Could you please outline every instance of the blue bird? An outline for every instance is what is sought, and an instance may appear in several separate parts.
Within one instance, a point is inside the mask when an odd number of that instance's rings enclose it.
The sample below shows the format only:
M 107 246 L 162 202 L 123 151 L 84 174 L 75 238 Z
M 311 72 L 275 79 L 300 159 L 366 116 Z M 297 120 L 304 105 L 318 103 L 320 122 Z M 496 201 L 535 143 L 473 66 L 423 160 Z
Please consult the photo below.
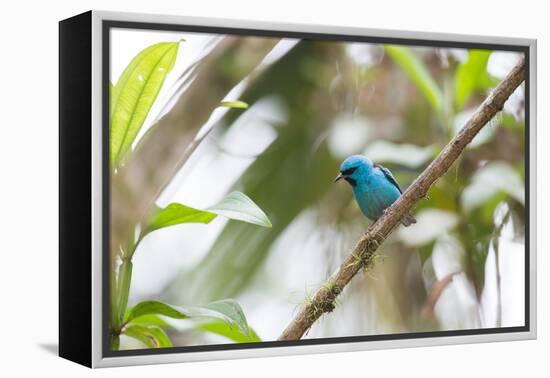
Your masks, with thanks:
M 395 202 L 401 196 L 402 191 L 396 180 L 388 169 L 378 164 L 374 164 L 369 158 L 361 155 L 354 155 L 345 159 L 340 167 L 340 172 L 333 182 L 343 179 L 346 180 L 351 186 L 356 200 L 361 210 L 365 216 L 371 220 L 375 221 L 382 215 L 386 208 Z M 405 227 L 417 222 L 412 215 L 408 214 L 400 221 Z

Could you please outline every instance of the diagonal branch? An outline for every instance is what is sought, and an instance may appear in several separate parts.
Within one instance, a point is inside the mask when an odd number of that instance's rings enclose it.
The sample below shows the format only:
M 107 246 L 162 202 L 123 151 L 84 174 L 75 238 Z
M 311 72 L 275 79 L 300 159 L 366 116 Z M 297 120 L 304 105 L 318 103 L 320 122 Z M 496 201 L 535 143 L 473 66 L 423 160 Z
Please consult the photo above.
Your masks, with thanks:
M 344 261 L 338 269 L 316 293 L 308 303 L 302 306 L 297 314 L 280 336 L 278 340 L 296 340 L 301 338 L 304 334 L 323 313 L 331 312 L 334 308 L 335 299 L 350 281 L 361 269 L 370 267 L 373 263 L 373 258 L 378 247 L 399 223 L 403 216 L 408 213 L 414 204 L 426 196 L 432 184 L 446 172 L 478 133 L 502 108 L 505 102 L 518 86 L 523 82 L 525 75 L 525 63 L 523 58 L 490 94 L 478 108 L 458 134 L 449 142 L 432 162 L 416 179 L 396 202 L 385 211 L 384 215 L 368 227 L 365 233 L 358 242 L 352 252 Z

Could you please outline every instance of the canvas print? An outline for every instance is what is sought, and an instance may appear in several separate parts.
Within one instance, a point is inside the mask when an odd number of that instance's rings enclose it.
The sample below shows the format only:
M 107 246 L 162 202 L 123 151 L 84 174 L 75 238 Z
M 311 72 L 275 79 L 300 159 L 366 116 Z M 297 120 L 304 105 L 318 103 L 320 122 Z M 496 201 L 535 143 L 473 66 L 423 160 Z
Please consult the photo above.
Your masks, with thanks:
M 491 95 L 523 58 L 523 53 L 499 48 L 472 48 L 345 38 L 293 38 L 192 29 L 188 32 L 114 27 L 109 29 L 107 105 L 109 220 L 106 272 L 107 308 L 105 331 L 109 352 L 148 351 L 181 348 L 263 345 L 308 340 L 323 342 L 376 338 L 451 335 L 456 331 L 489 332 L 526 326 L 526 156 L 525 85 L 517 83 L 505 97 L 503 109 L 492 109 Z M 482 128 L 444 171 L 431 166 L 438 156 L 454 149 L 452 139 L 482 117 L 488 117 Z M 428 170 L 435 175 L 420 198 L 407 197 L 407 189 Z

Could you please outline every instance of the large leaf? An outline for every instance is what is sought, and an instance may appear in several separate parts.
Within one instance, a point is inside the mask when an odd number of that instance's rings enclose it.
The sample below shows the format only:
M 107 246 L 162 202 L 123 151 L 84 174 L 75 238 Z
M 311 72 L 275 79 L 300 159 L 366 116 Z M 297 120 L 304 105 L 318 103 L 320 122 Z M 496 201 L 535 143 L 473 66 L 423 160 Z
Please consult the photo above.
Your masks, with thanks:
M 207 304 L 202 306 L 184 307 L 175 306 L 157 301 L 148 301 L 140 302 L 130 310 L 125 320 L 125 324 L 136 324 L 135 320 L 143 316 L 156 315 L 161 315 L 177 319 L 185 319 L 189 318 L 198 319 L 210 319 L 221 320 L 231 327 L 237 326 L 238 330 L 246 336 L 251 337 L 252 332 L 249 327 L 244 313 L 240 305 L 234 300 L 230 299 L 226 299 Z
M 152 218 L 144 233 L 146 234 L 155 230 L 162 228 L 185 223 L 203 223 L 207 224 L 219 215 L 232 219 L 267 227 L 272 227 L 270 220 L 262 210 L 248 197 L 243 193 L 234 191 L 229 194 L 219 203 L 205 210 L 195 209 L 179 203 L 171 203 L 165 208 L 161 208 L 157 209 Z
M 230 325 L 236 325 L 241 332 L 247 335 L 250 335 L 250 330 L 244 313 L 240 305 L 235 300 L 229 299 L 222 300 L 210 303 L 204 306 L 191 308 L 190 311 L 193 317 L 199 317 L 219 319 Z
M 133 142 L 144 122 L 158 94 L 167 75 L 173 67 L 177 56 L 179 42 L 173 43 L 159 43 L 148 47 L 135 56 L 123 72 L 112 92 L 111 104 L 112 114 L 111 120 L 110 153 L 111 163 L 115 165 L 120 161 Z
M 475 90 L 484 90 L 497 83 L 491 78 L 487 72 L 487 65 L 491 52 L 490 50 L 470 50 L 469 52 L 468 59 L 457 68 L 455 75 L 455 103 L 458 109 L 462 109 Z
M 218 204 L 208 208 L 208 210 L 219 215 L 221 215 L 231 219 L 239 220 L 265 227 L 272 227 L 272 224 L 267 216 L 251 199 L 242 193 L 235 190 L 228 195 Z
M 140 341 L 150 348 L 157 348 L 172 347 L 172 343 L 166 334 L 163 329 L 155 325 L 150 325 L 132 324 L 127 326 L 123 329 L 122 333 L 128 336 Z
M 186 310 L 157 301 L 143 301 L 134 306 L 129 312 L 125 320 L 125 324 L 131 322 L 135 319 L 147 315 L 162 315 L 173 318 L 179 319 L 183 319 L 191 317 Z
M 177 203 L 171 203 L 165 208 L 159 209 L 155 212 L 147 230 L 149 232 L 158 229 L 184 223 L 203 223 L 207 224 L 217 216 L 217 215 L 211 212 L 196 209 Z
M 160 315 L 154 314 L 148 314 L 146 315 L 142 315 L 136 318 L 133 318 L 130 324 L 150 325 L 154 325 L 159 327 L 163 329 L 169 329 L 174 328 L 173 324 L 172 324 L 165 320 L 165 318 Z
M 443 101 L 443 97 L 440 89 L 421 60 L 407 47 L 392 45 L 386 45 L 385 50 L 388 54 L 405 72 L 423 94 L 431 105 L 433 109 L 439 112 L 442 110 Z
M 261 340 L 255 332 L 254 330 L 250 329 L 248 333 L 244 333 L 237 327 L 231 327 L 228 323 L 216 321 L 217 322 L 212 322 L 202 323 L 197 325 L 197 329 L 208 332 L 216 334 L 222 336 L 239 343 L 256 342 L 260 342 Z
M 430 146 L 422 147 L 411 144 L 398 144 L 386 141 L 377 141 L 370 144 L 365 150 L 364 154 L 377 163 L 392 163 L 402 165 L 411 168 L 418 168 L 426 163 L 435 156 L 436 150 L 434 146 Z

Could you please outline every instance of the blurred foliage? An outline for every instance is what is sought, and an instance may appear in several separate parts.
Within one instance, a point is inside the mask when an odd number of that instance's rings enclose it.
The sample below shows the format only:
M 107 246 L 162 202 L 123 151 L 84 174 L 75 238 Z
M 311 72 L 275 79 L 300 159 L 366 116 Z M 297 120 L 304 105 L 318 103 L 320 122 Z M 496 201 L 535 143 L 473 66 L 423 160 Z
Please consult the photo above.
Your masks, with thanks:
M 314 204 L 331 184 L 331 179 L 337 167 L 337 162 L 331 159 L 329 151 L 324 143 L 315 148 L 317 140 L 328 128 L 330 106 L 326 102 L 329 98 L 321 94 L 329 89 L 323 87 L 320 78 L 327 77 L 325 59 L 339 47 L 313 43 L 302 43 L 273 65 L 244 92 L 241 98 L 248 103 L 254 103 L 267 96 L 276 96 L 288 111 L 286 123 L 277 125 L 278 137 L 272 145 L 249 166 L 238 187 L 250 195 L 270 217 L 274 227 L 269 230 L 260 230 L 244 224 L 234 223 L 228 224 L 207 255 L 191 272 L 185 272 L 168 292 L 168 299 L 181 300 L 200 303 L 218 298 L 231 297 L 244 288 L 264 260 L 272 244 L 303 209 Z M 224 123 L 230 126 L 233 122 L 234 114 L 229 113 Z M 217 281 L 211 277 L 221 277 Z
M 386 45 L 385 49 L 395 62 L 400 65 L 404 72 L 408 75 L 425 97 L 436 112 L 441 112 L 443 104 L 443 96 L 440 89 L 423 63 L 409 48 L 392 45 Z
M 496 85 L 498 81 L 491 77 L 487 71 L 487 65 L 491 52 L 488 50 L 469 50 L 467 60 L 462 63 L 457 67 L 455 75 L 455 99 L 456 109 L 462 109 L 475 91 L 483 93 L 488 89 Z

